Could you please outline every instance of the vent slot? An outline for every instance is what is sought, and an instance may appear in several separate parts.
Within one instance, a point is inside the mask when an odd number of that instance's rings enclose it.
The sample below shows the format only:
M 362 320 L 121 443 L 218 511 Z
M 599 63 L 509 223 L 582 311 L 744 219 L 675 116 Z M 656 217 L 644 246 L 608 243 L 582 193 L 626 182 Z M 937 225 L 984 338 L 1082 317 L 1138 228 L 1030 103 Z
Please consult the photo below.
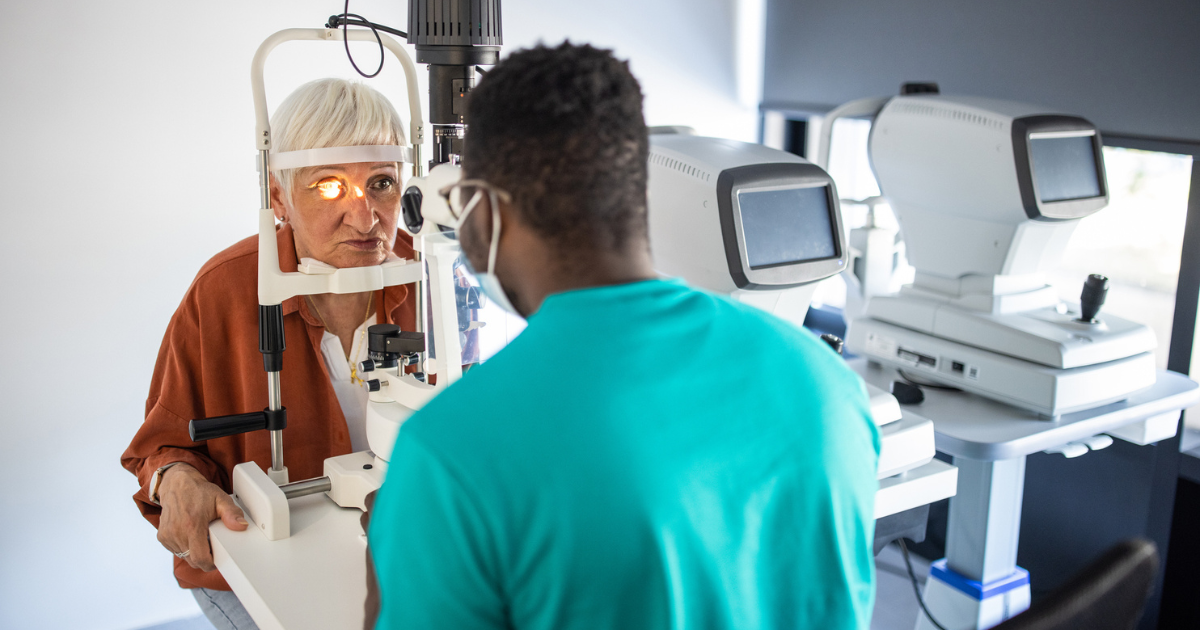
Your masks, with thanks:
M 661 154 L 651 151 L 649 159 L 650 163 L 670 169 L 704 182 L 710 182 L 712 176 L 710 173 L 700 168 L 677 159 L 671 158 Z
M 893 109 L 898 113 L 920 116 L 927 116 L 953 120 L 964 123 L 999 130 L 1004 129 L 1004 123 L 997 119 L 970 111 L 930 105 L 913 103 L 900 103 Z

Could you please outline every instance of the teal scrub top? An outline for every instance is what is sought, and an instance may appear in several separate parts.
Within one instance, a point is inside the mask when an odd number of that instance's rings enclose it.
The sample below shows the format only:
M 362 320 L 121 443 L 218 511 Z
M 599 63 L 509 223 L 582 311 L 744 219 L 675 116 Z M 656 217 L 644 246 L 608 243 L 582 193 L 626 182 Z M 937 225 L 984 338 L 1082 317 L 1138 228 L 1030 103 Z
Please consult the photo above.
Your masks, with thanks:
M 654 280 L 550 295 L 517 339 L 417 412 L 400 430 L 384 485 L 373 509 L 368 535 L 383 600 L 377 628 L 533 629 L 868 628 L 873 602 L 873 519 L 879 440 L 862 382 L 826 344 L 807 332 L 755 308 L 672 281 Z

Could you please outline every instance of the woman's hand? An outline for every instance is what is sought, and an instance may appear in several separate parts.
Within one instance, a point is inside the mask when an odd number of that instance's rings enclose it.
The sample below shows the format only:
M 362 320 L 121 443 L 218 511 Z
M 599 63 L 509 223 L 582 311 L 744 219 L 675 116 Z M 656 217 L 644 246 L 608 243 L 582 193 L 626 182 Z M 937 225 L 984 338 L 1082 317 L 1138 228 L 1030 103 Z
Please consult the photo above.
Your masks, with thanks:
M 219 517 L 230 530 L 241 531 L 248 527 L 242 511 L 220 487 L 210 482 L 193 467 L 185 463 L 179 463 L 165 471 L 160 481 L 158 496 L 162 509 L 157 536 L 160 543 L 174 553 L 190 552 L 184 559 L 191 567 L 210 572 L 215 569 L 208 536 L 208 525 Z

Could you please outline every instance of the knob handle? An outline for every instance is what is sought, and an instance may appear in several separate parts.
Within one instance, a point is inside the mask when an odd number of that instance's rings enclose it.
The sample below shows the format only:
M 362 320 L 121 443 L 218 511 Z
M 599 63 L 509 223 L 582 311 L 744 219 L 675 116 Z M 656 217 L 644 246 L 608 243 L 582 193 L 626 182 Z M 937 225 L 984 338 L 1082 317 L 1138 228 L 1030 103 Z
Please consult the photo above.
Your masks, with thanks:
M 836 353 L 840 355 L 843 353 L 844 343 L 843 339 L 830 333 L 820 335 L 821 340 L 827 343 Z
M 1079 321 L 1086 323 L 1098 323 L 1096 318 L 1105 302 L 1109 286 L 1107 277 L 1099 274 L 1091 274 L 1086 278 L 1081 295 L 1081 312 Z
M 189 435 L 194 443 L 254 431 L 267 429 L 268 420 L 267 415 L 263 412 L 253 412 L 202 419 L 194 419 L 189 422 Z

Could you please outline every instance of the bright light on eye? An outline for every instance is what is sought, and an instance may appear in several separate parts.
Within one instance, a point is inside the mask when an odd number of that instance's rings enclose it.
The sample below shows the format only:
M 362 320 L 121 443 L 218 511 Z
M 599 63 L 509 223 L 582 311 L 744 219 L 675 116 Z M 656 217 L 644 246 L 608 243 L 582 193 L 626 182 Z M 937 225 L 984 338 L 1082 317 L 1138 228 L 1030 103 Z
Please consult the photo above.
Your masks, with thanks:
M 364 197 L 364 193 L 362 189 L 357 186 L 353 186 L 356 197 L 360 199 Z
M 341 182 L 336 180 L 324 180 L 314 184 L 313 188 L 316 188 L 322 199 L 329 200 L 335 200 L 342 196 L 343 192 L 343 186 Z

